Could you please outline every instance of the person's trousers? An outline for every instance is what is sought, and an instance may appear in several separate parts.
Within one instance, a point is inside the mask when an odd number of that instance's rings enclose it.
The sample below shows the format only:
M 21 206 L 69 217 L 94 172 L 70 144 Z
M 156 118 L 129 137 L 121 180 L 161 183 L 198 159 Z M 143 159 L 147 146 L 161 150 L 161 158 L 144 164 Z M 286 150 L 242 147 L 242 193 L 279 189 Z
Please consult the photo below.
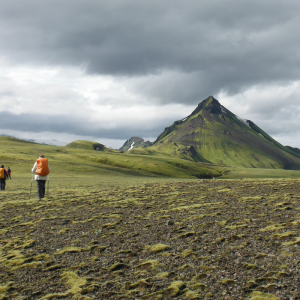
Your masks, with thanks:
M 4 192 L 5 188 L 5 183 L 6 185 L 5 180 L 6 179 L 0 179 L 0 190 L 3 190 Z
M 45 190 L 46 180 L 36 180 L 37 184 L 37 188 L 38 196 L 39 199 L 44 198 L 45 194 Z

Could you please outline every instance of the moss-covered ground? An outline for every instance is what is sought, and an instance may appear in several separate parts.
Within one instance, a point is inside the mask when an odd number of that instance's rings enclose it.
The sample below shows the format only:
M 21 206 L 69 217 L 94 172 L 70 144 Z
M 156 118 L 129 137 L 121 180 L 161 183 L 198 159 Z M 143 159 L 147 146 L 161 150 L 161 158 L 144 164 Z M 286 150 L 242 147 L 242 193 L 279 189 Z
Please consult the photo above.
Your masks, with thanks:
M 7 181 L 8 190 L 0 193 L 0 299 L 199 299 L 300 299 L 299 269 L 300 257 L 300 200 L 298 179 L 230 180 L 183 180 L 133 179 L 126 181 L 105 181 L 86 176 L 86 178 L 61 178 L 50 182 L 50 192 L 44 200 L 37 202 L 34 185 L 30 200 L 28 182 L 24 179 Z

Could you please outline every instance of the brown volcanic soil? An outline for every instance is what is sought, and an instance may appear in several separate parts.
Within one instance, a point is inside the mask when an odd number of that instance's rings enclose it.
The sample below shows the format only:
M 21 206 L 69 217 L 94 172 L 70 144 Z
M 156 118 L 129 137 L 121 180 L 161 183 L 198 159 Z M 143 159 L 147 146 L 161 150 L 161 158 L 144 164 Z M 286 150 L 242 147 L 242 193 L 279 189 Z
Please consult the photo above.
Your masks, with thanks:
M 85 192 L 78 190 L 54 193 L 50 199 L 39 202 L 35 200 L 27 200 L 28 194 L 6 194 L 5 201 L 1 201 L 0 234 L 0 299 L 204 299 L 250 299 L 253 291 L 261 292 L 259 299 L 300 299 L 299 252 L 300 230 L 299 180 L 201 180 L 157 184 L 153 183 L 134 187 L 118 187 L 93 189 Z M 264 294 L 272 294 L 274 298 L 265 298 Z

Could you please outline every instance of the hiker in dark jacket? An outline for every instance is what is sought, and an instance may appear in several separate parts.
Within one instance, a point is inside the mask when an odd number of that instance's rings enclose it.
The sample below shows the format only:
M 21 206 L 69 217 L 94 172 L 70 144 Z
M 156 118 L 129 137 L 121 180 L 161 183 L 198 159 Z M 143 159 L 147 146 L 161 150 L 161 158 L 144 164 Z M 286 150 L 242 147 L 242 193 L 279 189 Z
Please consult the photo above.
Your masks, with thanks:
M 7 173 L 4 167 L 4 165 L 1 165 L 0 168 L 0 190 L 3 190 L 4 192 L 6 183 L 5 181 L 7 178 Z
M 7 173 L 7 178 L 11 179 L 11 170 L 9 166 L 6 171 Z

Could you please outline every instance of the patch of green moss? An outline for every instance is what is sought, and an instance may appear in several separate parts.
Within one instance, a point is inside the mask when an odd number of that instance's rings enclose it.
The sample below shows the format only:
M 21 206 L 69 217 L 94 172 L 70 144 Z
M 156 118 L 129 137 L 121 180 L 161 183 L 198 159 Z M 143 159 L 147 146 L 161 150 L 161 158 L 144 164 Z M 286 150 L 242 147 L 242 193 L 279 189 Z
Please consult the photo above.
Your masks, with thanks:
M 289 205 L 291 203 L 287 202 L 280 202 L 282 203 L 278 203 L 274 204 L 274 207 L 282 207 L 286 205 Z
M 272 237 L 276 237 L 277 239 L 281 239 L 295 235 L 296 235 L 296 232 L 292 231 L 286 231 L 288 232 L 281 233 L 277 233 L 272 235 Z
M 188 249 L 184 250 L 181 254 L 181 256 L 185 258 L 192 255 L 195 255 L 195 252 L 194 251 L 190 249 Z
M 186 232 L 179 235 L 177 238 L 184 238 L 189 237 L 196 234 L 196 232 L 192 231 L 188 232 Z
M 226 225 L 228 221 L 226 220 L 222 220 L 224 221 L 217 221 L 217 223 L 221 226 L 225 226 Z
M 200 290 L 205 290 L 207 287 L 208 286 L 202 283 L 196 282 L 198 283 L 189 284 L 189 286 L 191 289 Z
M 212 292 L 208 292 L 205 296 L 205 299 L 210 298 L 214 297 L 213 296 L 213 293 Z
M 226 229 L 234 230 L 242 228 L 248 227 L 248 224 L 243 224 L 239 225 L 233 225 L 225 226 Z
M 247 280 L 246 287 L 246 288 L 250 289 L 255 287 L 259 284 L 255 281 L 257 280 L 249 280 L 248 282 Z
M 195 282 L 205 278 L 207 277 L 207 274 L 205 273 L 200 273 L 202 274 L 195 275 L 191 280 L 191 282 Z
M 66 247 L 56 252 L 56 255 L 60 255 L 66 253 L 74 253 L 83 251 L 83 248 L 77 247 Z
M 249 242 L 245 242 L 243 243 L 238 246 L 233 246 L 232 249 L 242 249 L 248 246 L 249 244 Z
M 32 262 L 28 263 L 24 263 L 22 264 L 11 268 L 11 271 L 20 270 L 18 269 L 27 268 L 35 268 L 41 265 L 41 263 L 39 262 Z
M 40 254 L 35 256 L 32 258 L 36 261 L 41 261 L 49 259 L 50 256 L 47 254 Z
M 0 299 L 5 299 L 6 292 L 8 292 L 11 288 L 14 283 L 15 282 L 11 281 L 9 282 L 4 285 L 0 285 Z
M 59 234 L 63 234 L 67 232 L 67 231 L 71 231 L 70 230 L 69 228 L 63 228 L 65 229 L 61 229 L 58 233 Z
M 71 286 L 69 287 L 71 288 L 67 291 L 70 293 L 74 295 L 78 294 L 80 293 L 83 286 L 87 285 L 87 283 L 88 283 L 86 278 L 79 277 L 77 274 L 71 271 L 67 271 L 61 274 L 62 279 L 66 281 L 67 285 Z
M 280 253 L 281 256 L 286 257 L 291 257 L 292 255 L 292 254 L 284 250 L 283 249 Z
M 262 258 L 267 256 L 267 254 L 265 253 L 260 253 L 262 252 L 258 253 L 257 253 L 255 257 L 256 258 Z
M 183 265 L 182 266 L 177 268 L 177 270 L 181 271 L 187 268 L 191 268 L 194 267 L 189 264 L 185 264 Z
M 7 233 L 11 227 L 8 228 L 0 229 L 0 235 L 3 235 Z
M 142 269 L 144 269 L 149 270 L 158 268 L 158 267 L 162 265 L 156 260 L 150 260 L 146 261 L 137 266 L 138 267 Z
M 224 279 L 219 280 L 219 283 L 224 285 L 228 285 L 236 283 L 235 282 L 235 280 L 226 278 Z
M 259 291 L 255 291 L 250 294 L 250 297 L 252 297 L 248 300 L 280 300 L 279 298 L 274 295 L 260 292 Z
M 191 300 L 197 299 L 201 299 L 202 298 L 197 292 L 191 291 L 190 290 L 186 292 L 185 295 L 186 299 Z
M 170 276 L 171 272 L 161 272 L 163 273 L 159 273 L 155 275 L 155 277 L 160 279 L 167 278 Z
M 278 272 L 275 276 L 275 277 L 280 278 L 286 277 L 290 275 L 286 272 L 282 271 Z
M 160 244 L 158 244 L 151 246 L 146 246 L 147 249 L 152 253 L 156 253 L 164 251 L 170 249 L 170 246 L 162 244 L 158 243 Z
M 20 215 L 19 216 L 12 218 L 11 221 L 15 222 L 19 222 L 22 218 L 23 220 L 23 216 L 21 215 Z
M 174 297 L 180 294 L 181 290 L 183 290 L 186 286 L 184 282 L 180 281 L 174 281 L 176 282 L 172 282 L 165 291 L 164 293 L 165 295 L 170 297 Z
M 26 240 L 25 243 L 21 246 L 24 250 L 25 249 L 32 247 L 35 243 L 35 240 Z
M 296 237 L 296 239 L 295 237 L 293 241 L 291 241 L 282 243 L 282 246 L 288 246 L 298 244 L 300 243 L 300 237 Z
M 161 215 L 163 216 L 159 216 L 155 219 L 159 220 L 160 219 L 170 218 L 172 216 L 168 215 Z
M 80 221 L 72 221 L 73 224 L 79 223 L 80 224 L 84 224 L 90 222 L 95 221 L 95 218 L 94 217 L 92 218 Z
M 66 282 L 66 283 L 70 288 L 64 293 L 58 293 L 48 294 L 41 298 L 39 299 L 41 300 L 50 299 L 54 298 L 54 299 L 58 298 L 62 298 L 70 296 L 73 296 L 74 299 L 88 299 L 90 298 L 82 295 L 81 296 L 82 288 L 88 284 L 87 278 L 80 277 L 75 273 L 71 271 L 66 271 L 61 274 L 62 280 Z
M 54 265 L 44 269 L 43 271 L 47 272 L 48 271 L 54 271 L 58 269 L 60 269 L 64 267 L 63 265 L 56 264 Z
M 120 214 L 109 214 L 111 215 L 101 216 L 104 218 L 114 218 L 118 219 L 122 217 L 121 216 Z
M 139 288 L 137 289 L 142 290 L 149 286 L 150 286 L 152 285 L 145 280 L 146 279 L 140 279 L 142 280 L 138 280 L 137 282 L 130 284 L 129 289 Z
M 259 231 L 263 232 L 270 231 L 275 231 L 283 229 L 285 229 L 285 225 L 287 224 L 284 223 L 282 224 L 276 224 L 270 225 L 264 228 L 259 230 Z
M 256 266 L 258 265 L 246 263 L 241 266 L 246 269 L 251 269 L 251 270 L 259 268 Z
M 110 271 L 117 271 L 122 269 L 126 267 L 126 265 L 122 263 L 118 262 L 114 264 L 110 267 L 109 268 Z
M 216 192 L 232 192 L 232 190 L 228 188 L 223 188 L 225 189 L 216 190 Z
M 110 223 L 107 223 L 101 226 L 104 228 L 114 228 L 117 224 L 118 226 L 119 222 L 114 222 Z
M 256 202 L 262 199 L 262 197 L 260 196 L 252 196 L 250 197 L 243 197 L 239 200 L 242 202 L 246 202 L 244 203 L 251 202 Z
M 135 272 L 134 271 L 134 275 L 136 278 L 140 277 L 144 277 L 149 275 L 149 272 L 146 270 L 139 270 Z

